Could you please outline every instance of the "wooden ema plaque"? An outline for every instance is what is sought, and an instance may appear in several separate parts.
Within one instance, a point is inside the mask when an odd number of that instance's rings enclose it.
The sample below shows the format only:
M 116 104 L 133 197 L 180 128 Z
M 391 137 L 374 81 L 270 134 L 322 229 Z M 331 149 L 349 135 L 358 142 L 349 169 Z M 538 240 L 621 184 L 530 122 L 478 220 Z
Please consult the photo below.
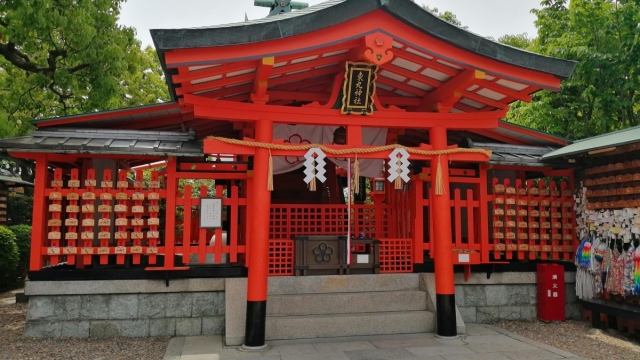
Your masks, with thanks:
M 557 260 L 561 259 L 572 260 L 574 256 L 575 243 L 574 225 L 574 216 L 571 210 L 574 202 L 572 193 L 566 182 L 557 187 L 554 182 L 547 184 L 542 180 L 534 185 L 532 180 L 526 182 L 517 179 L 514 186 L 507 180 L 493 179 L 493 193 L 489 198 L 492 208 L 493 243 L 494 258 L 513 259 L 516 255 L 518 259 L 535 259 L 539 257 L 544 260 L 549 259 Z

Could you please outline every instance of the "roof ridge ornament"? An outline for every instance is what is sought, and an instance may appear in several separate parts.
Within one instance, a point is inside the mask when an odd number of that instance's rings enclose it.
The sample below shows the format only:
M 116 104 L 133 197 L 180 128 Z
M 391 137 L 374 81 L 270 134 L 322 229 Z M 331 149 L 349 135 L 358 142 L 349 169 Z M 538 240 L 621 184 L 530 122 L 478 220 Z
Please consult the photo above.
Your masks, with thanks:
M 309 6 L 308 3 L 301 2 L 288 0 L 254 0 L 254 6 L 266 7 L 270 7 L 271 10 L 268 16 L 272 16 L 277 15 L 283 13 L 291 12 L 292 8 L 297 10 L 306 8 Z

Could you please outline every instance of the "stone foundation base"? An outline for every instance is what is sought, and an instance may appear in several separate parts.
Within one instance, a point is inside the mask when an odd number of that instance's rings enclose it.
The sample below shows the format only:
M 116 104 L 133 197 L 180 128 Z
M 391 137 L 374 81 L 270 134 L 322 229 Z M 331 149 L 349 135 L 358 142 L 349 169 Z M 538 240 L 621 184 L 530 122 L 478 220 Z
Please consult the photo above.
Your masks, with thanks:
M 135 280 L 136 284 L 132 284 L 127 281 L 112 281 L 102 287 L 96 287 L 94 283 L 89 286 L 83 282 L 70 282 L 58 283 L 59 295 L 55 292 L 56 282 L 34 282 L 28 285 L 26 291 L 30 297 L 24 334 L 28 337 L 54 338 L 59 337 L 112 337 L 189 336 L 223 334 L 225 321 L 225 305 L 224 282 L 219 279 L 213 279 L 217 284 L 194 286 L 179 283 L 192 280 L 173 280 L 169 287 L 157 285 L 164 285 L 164 281 L 146 280 Z M 113 291 L 118 284 L 119 293 L 104 294 L 103 291 Z M 217 291 L 202 292 L 205 287 L 221 289 Z M 126 293 L 126 290 L 133 291 L 137 288 L 139 293 Z M 80 295 L 65 295 L 74 292 Z M 140 292 L 145 290 L 151 293 Z
M 465 322 L 474 323 L 491 323 L 501 320 L 535 320 L 537 316 L 537 289 L 535 273 L 497 273 L 492 275 L 490 279 L 486 279 L 486 274 L 473 274 L 467 283 L 460 277 L 456 276 L 456 304 Z M 566 319 L 581 320 L 582 311 L 575 294 L 575 273 L 565 273 Z

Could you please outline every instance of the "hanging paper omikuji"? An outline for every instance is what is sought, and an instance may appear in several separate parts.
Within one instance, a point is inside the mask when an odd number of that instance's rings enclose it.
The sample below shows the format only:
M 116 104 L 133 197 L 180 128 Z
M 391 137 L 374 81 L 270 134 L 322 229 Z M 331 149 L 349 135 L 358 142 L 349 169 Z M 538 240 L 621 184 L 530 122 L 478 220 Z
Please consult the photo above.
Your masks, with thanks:
M 388 179 L 391 183 L 395 181 L 395 188 L 399 190 L 402 186 L 402 179 L 406 184 L 410 181 L 408 168 L 409 164 L 409 153 L 405 149 L 401 148 L 396 148 L 389 156 L 389 174 Z
M 309 186 L 311 192 L 316 190 L 315 180 L 316 178 L 323 183 L 326 181 L 326 177 L 323 175 L 327 172 L 324 168 L 327 163 L 323 160 L 327 157 L 322 150 L 318 148 L 311 148 L 305 155 L 305 160 L 304 164 L 305 168 L 304 172 L 306 176 L 304 180 Z

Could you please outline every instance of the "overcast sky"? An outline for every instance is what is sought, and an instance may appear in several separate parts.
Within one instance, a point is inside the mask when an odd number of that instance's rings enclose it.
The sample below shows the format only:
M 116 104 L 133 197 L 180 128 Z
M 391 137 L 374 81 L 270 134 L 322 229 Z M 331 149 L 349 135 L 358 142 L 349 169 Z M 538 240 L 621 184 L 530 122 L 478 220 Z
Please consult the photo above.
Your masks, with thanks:
M 144 45 L 153 45 L 148 29 L 198 27 L 244 21 L 245 12 L 250 20 L 265 17 L 268 13 L 268 9 L 253 6 L 253 0 L 129 0 L 123 5 L 120 21 L 123 25 L 135 27 L 137 31 L 137 35 Z M 496 39 L 505 34 L 513 34 L 526 33 L 533 37 L 536 33 L 536 29 L 534 25 L 535 16 L 530 13 L 531 9 L 539 6 L 541 0 L 417 0 L 418 3 L 422 3 L 432 7 L 436 7 L 442 12 L 448 10 L 457 15 L 458 19 L 474 33 L 484 36 L 490 36 Z M 311 5 L 319 4 L 325 0 L 306 0 Z

